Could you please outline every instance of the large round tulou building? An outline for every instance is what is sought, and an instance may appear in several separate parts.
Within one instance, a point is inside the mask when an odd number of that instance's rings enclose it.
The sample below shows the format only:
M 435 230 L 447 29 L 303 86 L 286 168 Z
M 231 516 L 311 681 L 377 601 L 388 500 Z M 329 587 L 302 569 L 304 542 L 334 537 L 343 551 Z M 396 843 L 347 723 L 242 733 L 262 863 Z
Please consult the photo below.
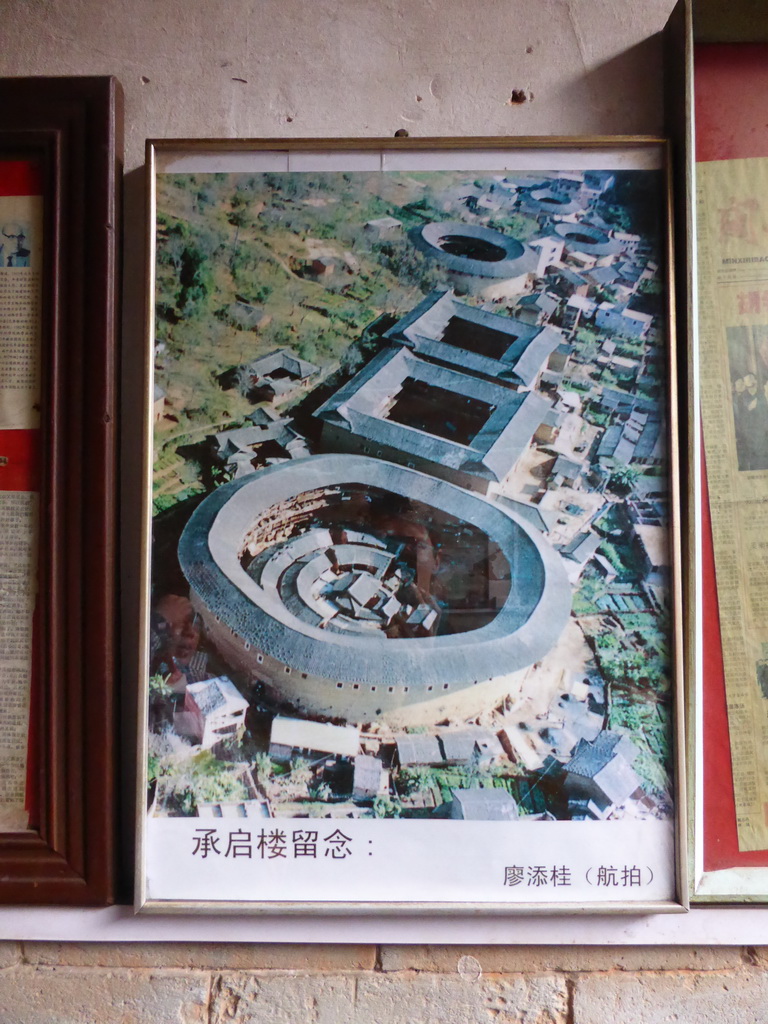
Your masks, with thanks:
M 486 707 L 489 690 L 544 656 L 557 641 L 569 616 L 571 595 L 559 554 L 529 525 L 498 505 L 445 481 L 378 459 L 332 453 L 288 462 L 222 486 L 202 502 L 186 525 L 179 544 L 179 560 L 210 639 L 231 666 L 264 683 L 274 696 L 307 713 L 362 722 L 428 706 L 437 711 L 474 688 Z

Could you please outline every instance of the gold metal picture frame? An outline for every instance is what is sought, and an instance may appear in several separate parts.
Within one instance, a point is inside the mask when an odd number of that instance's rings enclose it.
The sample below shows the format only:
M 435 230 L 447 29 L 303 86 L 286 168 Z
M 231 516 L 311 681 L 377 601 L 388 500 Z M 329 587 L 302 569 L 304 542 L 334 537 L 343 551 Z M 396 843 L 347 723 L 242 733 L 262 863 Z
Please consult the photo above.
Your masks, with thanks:
M 678 428 L 668 155 L 660 138 L 581 139 L 164 140 L 147 143 L 149 297 L 142 656 L 145 665 L 139 713 L 137 909 L 270 913 L 655 912 L 686 909 L 681 715 L 682 659 Z

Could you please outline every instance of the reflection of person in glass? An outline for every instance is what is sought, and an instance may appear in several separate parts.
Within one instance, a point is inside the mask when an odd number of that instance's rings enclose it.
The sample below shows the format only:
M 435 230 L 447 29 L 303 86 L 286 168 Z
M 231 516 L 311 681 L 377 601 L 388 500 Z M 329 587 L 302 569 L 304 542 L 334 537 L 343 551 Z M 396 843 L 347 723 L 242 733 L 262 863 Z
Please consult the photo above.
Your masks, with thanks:
M 28 267 L 30 259 L 30 251 L 26 243 L 26 236 L 23 227 L 17 224 L 5 224 L 2 229 L 2 233 L 4 237 L 16 243 L 15 248 L 9 250 L 5 256 L 5 248 L 3 245 L 3 251 L 6 267 Z
M 733 382 L 733 410 L 739 471 L 743 471 L 768 469 L 768 409 L 767 384 L 760 388 L 755 374 L 748 373 Z

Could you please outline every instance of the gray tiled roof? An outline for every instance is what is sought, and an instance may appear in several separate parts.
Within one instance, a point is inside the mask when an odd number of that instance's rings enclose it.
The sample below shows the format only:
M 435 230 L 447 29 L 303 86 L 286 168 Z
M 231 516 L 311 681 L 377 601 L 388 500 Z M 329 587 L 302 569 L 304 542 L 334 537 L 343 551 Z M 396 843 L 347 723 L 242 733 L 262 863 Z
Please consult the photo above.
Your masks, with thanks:
M 318 371 L 318 367 L 310 362 L 299 358 L 290 350 L 286 348 L 280 348 L 258 358 L 249 364 L 248 369 L 252 374 L 262 376 L 270 373 L 277 369 L 285 369 L 303 379 Z
M 660 420 L 656 419 L 649 419 L 644 428 L 635 448 L 635 458 L 639 461 L 649 458 L 657 451 L 663 451 L 664 440 L 661 436 L 662 425 Z
M 619 253 L 622 247 L 601 228 L 583 223 L 576 224 L 568 222 L 562 222 L 554 226 L 554 232 L 563 239 L 569 249 L 600 257 Z
M 525 667 L 544 655 L 560 635 L 570 613 L 571 591 L 561 558 L 533 527 L 491 502 L 437 478 L 380 460 L 348 455 L 322 455 L 283 464 L 222 486 L 201 502 L 188 521 L 179 544 L 179 563 L 191 586 L 208 609 L 252 647 L 297 670 L 340 681 L 389 683 L 410 680 L 416 697 L 430 685 L 466 685 Z M 240 564 L 238 556 L 246 533 L 266 510 L 311 488 L 346 486 L 380 488 L 446 512 L 482 530 L 498 545 L 511 567 L 515 582 L 503 606 L 488 624 L 471 632 L 407 639 L 394 639 L 328 632 L 299 620 L 273 595 L 253 581 Z
M 542 532 L 547 533 L 555 526 L 559 515 L 558 511 L 542 509 L 538 506 L 508 498 L 502 495 L 495 495 L 494 500 L 528 522 Z
M 513 279 L 525 273 L 534 273 L 538 264 L 538 256 L 531 247 L 507 234 L 479 225 L 474 225 L 458 221 L 430 223 L 411 232 L 410 236 L 417 246 L 455 272 L 482 277 L 500 279 Z M 494 261 L 487 261 L 447 252 L 439 246 L 440 239 L 447 235 L 456 235 L 487 242 L 504 250 L 505 258 Z
M 591 778 L 604 768 L 613 758 L 620 754 L 627 765 L 633 763 L 638 753 L 637 749 L 628 737 L 619 733 L 603 730 L 594 741 L 580 740 L 573 757 L 565 766 L 567 772 Z
M 391 341 L 406 344 L 418 355 L 455 365 L 471 373 L 480 373 L 503 380 L 518 381 L 529 387 L 553 350 L 563 342 L 564 336 L 559 330 L 549 327 L 542 328 L 468 304 L 457 299 L 451 290 L 436 289 L 385 333 L 384 337 Z M 499 359 L 447 344 L 442 340 L 450 321 L 455 319 L 491 330 L 509 338 L 508 346 Z
M 368 440 L 441 465 L 499 481 L 512 469 L 551 407 L 546 399 L 532 392 L 519 393 L 423 360 L 404 348 L 391 348 L 378 353 L 353 379 L 343 386 L 316 411 L 317 416 Z M 400 390 L 406 378 L 411 378 L 462 396 L 474 398 L 494 407 L 482 428 L 466 445 L 384 418 L 389 402 Z
M 418 764 L 439 764 L 443 759 L 440 746 L 436 736 L 427 734 L 402 734 L 395 737 L 399 761 L 401 765 Z
M 582 465 L 576 461 L 572 460 L 561 454 L 557 458 L 552 470 L 553 475 L 562 475 L 570 479 L 574 479 L 578 478 L 582 470 Z
M 378 790 L 383 770 L 383 765 L 377 758 L 366 754 L 358 754 L 354 760 L 353 783 L 353 791 L 374 792 Z
M 475 752 L 476 746 L 476 737 L 468 731 L 450 731 L 441 734 L 440 739 L 445 759 L 451 761 L 466 762 L 471 760 Z
M 518 806 L 514 799 L 505 789 L 451 789 L 454 803 L 460 808 L 462 818 L 466 820 L 514 820 L 519 817 Z
M 603 538 L 597 534 L 590 531 L 584 531 L 579 533 L 566 545 L 561 548 L 561 554 L 566 557 L 578 563 L 586 562 L 597 550 L 603 542 Z
M 519 300 L 518 305 L 525 308 L 535 308 L 545 313 L 553 314 L 559 306 L 561 301 L 558 297 L 546 292 L 537 292 L 529 295 L 525 296 Z

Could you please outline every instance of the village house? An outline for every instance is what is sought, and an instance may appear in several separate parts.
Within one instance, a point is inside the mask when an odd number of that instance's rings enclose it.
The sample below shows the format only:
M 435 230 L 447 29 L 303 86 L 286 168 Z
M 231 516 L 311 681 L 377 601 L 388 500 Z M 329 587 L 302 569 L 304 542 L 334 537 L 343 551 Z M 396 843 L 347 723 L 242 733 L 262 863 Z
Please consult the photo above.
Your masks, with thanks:
M 225 739 L 239 740 L 245 727 L 245 714 L 250 705 L 227 675 L 187 685 L 183 703 L 174 716 L 174 729 L 179 735 L 186 736 L 195 745 L 199 745 L 204 749 L 210 749 Z
M 574 330 L 592 319 L 597 308 L 596 303 L 581 292 L 570 295 L 561 312 L 561 323 L 564 328 Z
M 458 765 L 475 764 L 485 766 L 490 764 L 497 758 L 503 756 L 504 752 L 502 745 L 497 736 L 489 730 L 476 726 L 468 726 L 462 729 L 441 731 L 438 736 L 443 752 L 444 763 Z
M 280 418 L 270 410 L 259 409 L 246 418 L 251 420 L 252 425 L 209 435 L 207 439 L 214 460 L 226 468 L 231 478 L 235 479 L 252 472 L 263 466 L 290 459 L 306 457 L 310 452 L 305 439 L 290 426 L 291 418 Z
M 583 182 L 579 190 L 579 197 L 584 204 L 588 205 L 593 203 L 614 186 L 615 182 L 615 174 L 609 171 L 591 170 L 584 171 Z
M 383 765 L 379 759 L 368 754 L 359 754 L 354 758 L 352 797 L 354 801 L 363 801 L 372 800 L 382 792 L 382 784 L 387 775 Z
M 562 257 L 564 246 L 563 239 L 553 235 L 545 235 L 540 238 L 531 240 L 529 244 L 539 251 L 539 258 L 536 269 L 536 276 L 543 279 L 551 267 L 559 263 Z
M 590 530 L 585 530 L 578 533 L 569 543 L 562 546 L 560 550 L 569 580 L 573 583 L 579 578 L 587 563 L 594 557 L 604 538 Z
M 414 734 L 401 734 L 395 737 L 398 764 L 402 767 L 406 767 L 410 765 L 441 765 L 444 759 L 441 747 L 436 735 L 432 734 L 412 733 Z
M 642 782 L 631 766 L 638 755 L 638 749 L 627 736 L 605 729 L 592 743 L 582 739 L 577 746 L 571 760 L 564 766 L 566 775 L 565 786 L 572 817 L 607 817 L 612 808 L 623 804 L 638 791 L 642 792 Z
M 502 820 L 507 821 L 519 819 L 518 805 L 514 799 L 506 790 L 498 789 L 490 789 L 472 788 L 470 789 L 451 789 L 452 799 L 450 813 L 451 818 L 457 820 Z
M 648 414 L 634 408 L 626 421 L 610 425 L 604 432 L 597 450 L 598 463 L 605 469 L 610 469 L 618 465 L 628 465 L 634 460 L 637 446 L 648 420 Z
M 271 723 L 269 756 L 278 761 L 289 761 L 298 755 L 313 761 L 329 754 L 333 754 L 339 757 L 353 758 L 357 756 L 360 747 L 359 730 L 351 725 L 340 726 L 311 720 L 276 716 Z
M 397 241 L 403 239 L 403 225 L 401 221 L 391 216 L 380 217 L 366 222 L 364 226 L 364 232 L 370 237 L 380 242 L 387 241 Z
M 567 299 L 573 296 L 587 296 L 590 288 L 589 282 L 580 274 L 562 262 L 551 267 L 547 279 L 548 289 L 558 295 L 563 299 Z
M 302 269 L 302 276 L 315 280 L 320 280 L 332 276 L 336 269 L 336 262 L 332 259 L 328 257 L 319 256 L 311 259 L 306 263 Z
M 623 303 L 615 304 L 608 302 L 603 302 L 596 308 L 595 321 L 598 327 L 604 330 L 611 331 L 632 339 L 645 340 L 653 321 L 653 315 L 631 309 Z
M 247 392 L 253 401 L 284 401 L 311 384 L 319 373 L 319 368 L 314 364 L 300 358 L 287 348 L 279 348 L 261 357 L 248 364 L 245 371 L 248 379 Z
M 255 331 L 268 325 L 272 319 L 271 315 L 268 315 L 262 307 L 249 303 L 241 299 L 237 299 L 226 307 L 227 317 L 233 325 L 242 330 Z
M 515 312 L 518 319 L 524 323 L 539 326 L 546 326 L 559 311 L 561 304 L 560 297 L 550 292 L 545 291 L 523 296 L 517 302 Z

